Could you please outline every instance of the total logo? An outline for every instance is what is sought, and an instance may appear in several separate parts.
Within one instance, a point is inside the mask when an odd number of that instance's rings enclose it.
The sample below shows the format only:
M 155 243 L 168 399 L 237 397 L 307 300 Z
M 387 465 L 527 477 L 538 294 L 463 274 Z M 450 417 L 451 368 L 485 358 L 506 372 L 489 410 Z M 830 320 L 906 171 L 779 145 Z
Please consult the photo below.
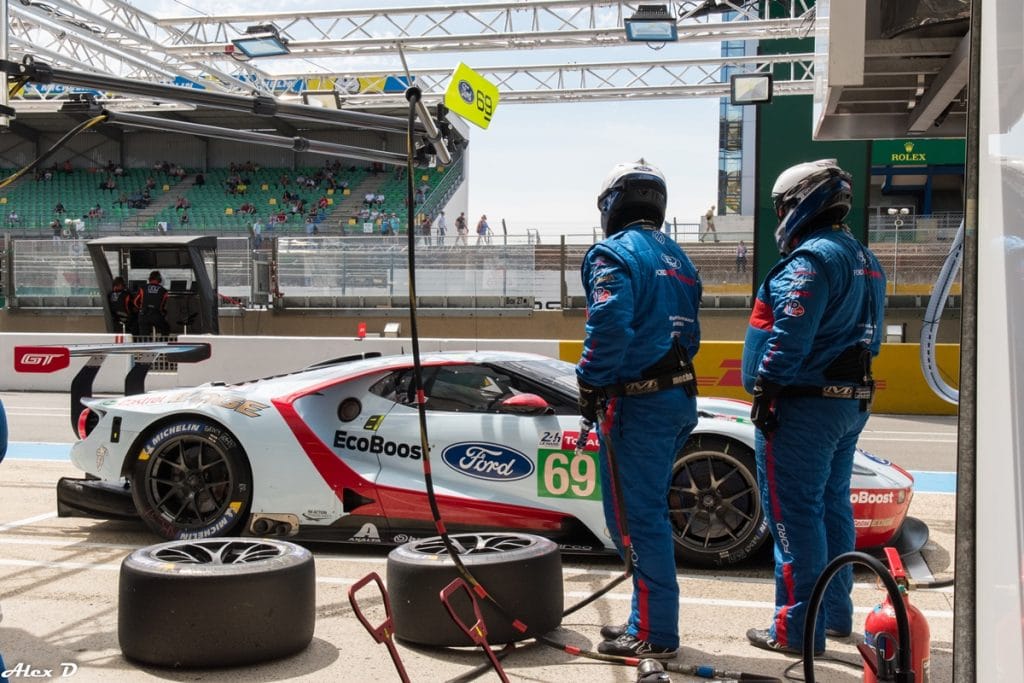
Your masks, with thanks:
M 513 481 L 526 478 L 534 472 L 534 463 L 525 455 L 511 448 L 497 444 L 472 442 L 463 442 L 450 445 L 440 454 L 446 465 L 458 472 L 477 479 L 500 481 Z
M 883 492 L 874 492 L 863 490 L 856 492 L 851 492 L 850 499 L 852 504 L 892 504 L 896 502 L 896 498 L 895 493 L 891 491 Z
M 579 438 L 579 431 L 564 431 L 562 437 L 561 446 L 561 450 L 574 451 L 576 450 Z M 584 450 L 597 452 L 599 449 L 599 441 L 596 428 L 588 434 Z

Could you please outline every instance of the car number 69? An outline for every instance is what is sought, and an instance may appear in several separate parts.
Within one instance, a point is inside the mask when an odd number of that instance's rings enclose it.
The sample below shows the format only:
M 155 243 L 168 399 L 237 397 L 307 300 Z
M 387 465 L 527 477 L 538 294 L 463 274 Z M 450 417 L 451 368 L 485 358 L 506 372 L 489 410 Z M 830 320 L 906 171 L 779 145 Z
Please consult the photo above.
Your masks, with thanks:
M 557 451 L 541 452 L 541 463 L 542 481 L 538 491 L 541 496 L 571 498 L 600 498 L 598 468 L 593 454 Z

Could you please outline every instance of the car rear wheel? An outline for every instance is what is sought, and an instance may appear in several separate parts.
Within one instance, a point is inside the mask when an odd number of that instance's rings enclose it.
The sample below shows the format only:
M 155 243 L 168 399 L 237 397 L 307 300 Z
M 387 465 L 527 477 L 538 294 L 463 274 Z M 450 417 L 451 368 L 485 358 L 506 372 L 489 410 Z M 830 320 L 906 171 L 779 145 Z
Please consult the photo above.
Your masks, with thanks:
M 146 436 L 131 474 L 132 497 L 140 516 L 151 529 L 165 539 L 198 539 L 230 535 L 242 526 L 248 514 L 252 496 L 252 477 L 245 453 L 234 437 L 221 426 L 201 418 L 192 418 L 163 424 Z
M 488 643 L 495 644 L 514 642 L 550 632 L 561 624 L 564 600 L 560 553 L 556 544 L 548 539 L 529 534 L 509 532 L 505 533 L 463 533 L 450 536 L 464 565 L 510 616 L 527 625 L 525 633 L 519 630 L 486 599 L 477 598 L 487 630 Z M 389 553 L 387 567 L 387 580 L 396 636 L 411 643 L 438 647 L 474 645 L 472 641 L 453 621 L 439 598 L 440 592 L 459 575 L 440 538 L 434 537 L 404 544 Z M 452 596 L 452 606 L 469 627 L 476 621 L 467 597 L 460 591 Z
M 131 660 L 151 665 L 171 667 L 216 667 L 249 664 L 287 656 L 303 650 L 313 639 L 316 611 L 314 556 L 306 549 L 288 542 L 270 539 L 228 538 L 163 543 L 138 549 L 123 560 L 119 579 L 118 638 L 124 656 Z
M 690 438 L 678 455 L 673 469 L 669 495 L 670 518 L 678 557 L 684 562 L 698 566 L 719 567 L 732 565 L 756 553 L 768 539 L 769 534 L 760 499 L 754 454 L 748 447 L 720 436 L 699 434 Z

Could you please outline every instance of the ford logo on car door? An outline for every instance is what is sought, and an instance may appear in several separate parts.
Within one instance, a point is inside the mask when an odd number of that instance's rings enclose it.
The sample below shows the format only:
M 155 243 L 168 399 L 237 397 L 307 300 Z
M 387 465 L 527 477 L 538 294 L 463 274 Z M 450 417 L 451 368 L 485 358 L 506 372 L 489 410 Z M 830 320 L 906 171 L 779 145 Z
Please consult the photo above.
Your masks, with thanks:
M 498 444 L 475 442 L 462 442 L 448 446 L 442 453 L 442 459 L 452 469 L 468 476 L 483 480 L 512 481 L 523 479 L 534 473 L 534 464 L 527 456 L 513 449 Z

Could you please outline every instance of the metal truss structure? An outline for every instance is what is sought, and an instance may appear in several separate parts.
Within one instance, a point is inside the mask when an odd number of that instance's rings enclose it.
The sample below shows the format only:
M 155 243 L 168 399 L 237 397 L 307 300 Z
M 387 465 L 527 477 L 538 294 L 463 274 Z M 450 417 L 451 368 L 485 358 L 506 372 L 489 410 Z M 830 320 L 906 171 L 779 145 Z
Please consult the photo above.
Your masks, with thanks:
M 391 60 L 390 73 L 400 72 L 395 54 L 400 46 L 408 54 L 462 54 L 467 52 L 608 47 L 626 44 L 622 19 L 631 16 L 640 3 L 617 0 L 537 0 L 398 7 L 376 10 L 331 10 L 158 18 L 123 0 L 24 0 L 9 3 L 8 48 L 12 61 L 28 55 L 58 67 L 231 93 L 295 96 L 311 82 L 336 88 L 344 97 L 345 108 L 390 107 L 402 101 L 399 95 L 353 92 L 350 85 L 362 77 L 380 76 L 383 71 L 354 71 L 342 65 L 355 57 Z M 811 93 L 813 85 L 812 58 L 803 54 L 770 58 L 679 59 L 577 64 L 506 66 L 476 69 L 498 85 L 504 102 L 556 102 L 619 98 L 716 97 L 727 93 L 727 73 L 775 70 L 777 93 Z M 807 36 L 813 27 L 813 11 L 804 0 L 683 0 L 673 4 L 681 41 L 766 40 Z M 254 24 L 272 24 L 291 49 L 290 55 L 256 63 L 226 52 L 229 42 Z M 414 67 L 414 73 L 428 103 L 442 97 L 450 70 Z M 66 88 L 30 88 L 22 98 L 40 100 L 67 98 Z M 270 72 L 267 64 L 299 59 L 312 66 L 308 71 Z

